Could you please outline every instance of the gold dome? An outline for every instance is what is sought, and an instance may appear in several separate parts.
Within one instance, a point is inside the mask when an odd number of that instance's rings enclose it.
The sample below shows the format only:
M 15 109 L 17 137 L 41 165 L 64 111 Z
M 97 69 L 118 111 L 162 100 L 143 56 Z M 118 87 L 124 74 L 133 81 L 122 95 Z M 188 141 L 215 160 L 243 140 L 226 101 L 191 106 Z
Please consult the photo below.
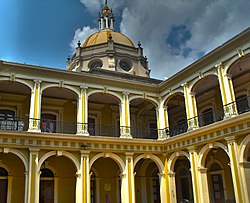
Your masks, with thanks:
M 132 41 L 126 36 L 119 32 L 116 32 L 110 29 L 103 29 L 105 30 L 101 30 L 89 36 L 85 41 L 82 46 L 83 47 L 91 46 L 99 44 L 106 43 L 109 41 L 109 36 L 112 36 L 112 40 L 116 43 L 117 43 L 132 47 L 135 47 Z

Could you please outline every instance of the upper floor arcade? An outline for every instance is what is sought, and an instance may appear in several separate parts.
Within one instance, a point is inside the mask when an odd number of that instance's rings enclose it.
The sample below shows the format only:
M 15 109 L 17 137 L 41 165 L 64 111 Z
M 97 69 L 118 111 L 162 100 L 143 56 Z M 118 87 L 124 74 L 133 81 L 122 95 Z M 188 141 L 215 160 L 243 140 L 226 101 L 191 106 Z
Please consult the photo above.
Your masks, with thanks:
M 250 106 L 250 31 L 246 30 L 242 33 L 169 79 L 164 81 L 130 75 L 114 73 L 105 75 L 101 72 L 85 73 L 79 73 L 45 68 L 2 61 L 0 65 L 0 130 L 13 130 L 34 132 L 75 134 L 89 136 L 98 136 L 151 139 L 163 139 L 188 132 L 215 123 L 219 125 L 222 121 L 249 112 Z

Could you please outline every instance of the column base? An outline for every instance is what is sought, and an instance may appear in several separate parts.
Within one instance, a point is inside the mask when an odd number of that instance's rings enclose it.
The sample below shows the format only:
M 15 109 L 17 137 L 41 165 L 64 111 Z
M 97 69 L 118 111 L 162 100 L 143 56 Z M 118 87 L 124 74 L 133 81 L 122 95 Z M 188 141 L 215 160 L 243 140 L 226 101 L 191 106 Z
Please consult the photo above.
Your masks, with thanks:
M 79 131 L 75 134 L 77 135 L 84 136 L 89 136 L 89 132 L 82 130 L 83 131 Z
M 133 139 L 132 135 L 130 134 L 121 134 L 119 138 L 126 138 Z
M 41 129 L 35 128 L 30 128 L 29 127 L 28 132 L 32 132 L 41 133 Z

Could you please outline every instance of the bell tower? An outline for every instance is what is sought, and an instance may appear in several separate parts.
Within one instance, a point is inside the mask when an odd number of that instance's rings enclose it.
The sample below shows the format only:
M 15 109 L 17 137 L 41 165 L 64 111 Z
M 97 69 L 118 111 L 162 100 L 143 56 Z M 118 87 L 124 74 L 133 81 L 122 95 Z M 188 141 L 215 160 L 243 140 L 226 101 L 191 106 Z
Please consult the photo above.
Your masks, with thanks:
M 114 27 L 115 17 L 112 11 L 108 6 L 107 4 L 107 0 L 105 2 L 105 4 L 102 10 L 102 11 L 99 12 L 99 30 L 107 29 L 111 29 L 114 30 Z

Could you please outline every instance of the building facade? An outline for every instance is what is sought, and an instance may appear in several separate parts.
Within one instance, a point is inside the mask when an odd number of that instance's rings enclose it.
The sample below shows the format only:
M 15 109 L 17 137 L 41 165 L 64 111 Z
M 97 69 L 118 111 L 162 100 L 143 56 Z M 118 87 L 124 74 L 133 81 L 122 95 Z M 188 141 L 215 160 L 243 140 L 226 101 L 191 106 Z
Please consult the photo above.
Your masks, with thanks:
M 244 31 L 165 81 L 150 78 L 150 71 L 140 43 L 137 48 L 129 38 L 114 30 L 115 17 L 106 3 L 99 15 L 99 31 L 88 37 L 83 44 L 79 42 L 74 55 L 67 62 L 67 70 L 62 70 L 4 61 L 0 62 L 0 203 L 36 203 L 40 202 L 71 203 L 167 203 L 184 202 L 209 203 L 232 202 L 249 203 L 250 184 L 250 28 Z

